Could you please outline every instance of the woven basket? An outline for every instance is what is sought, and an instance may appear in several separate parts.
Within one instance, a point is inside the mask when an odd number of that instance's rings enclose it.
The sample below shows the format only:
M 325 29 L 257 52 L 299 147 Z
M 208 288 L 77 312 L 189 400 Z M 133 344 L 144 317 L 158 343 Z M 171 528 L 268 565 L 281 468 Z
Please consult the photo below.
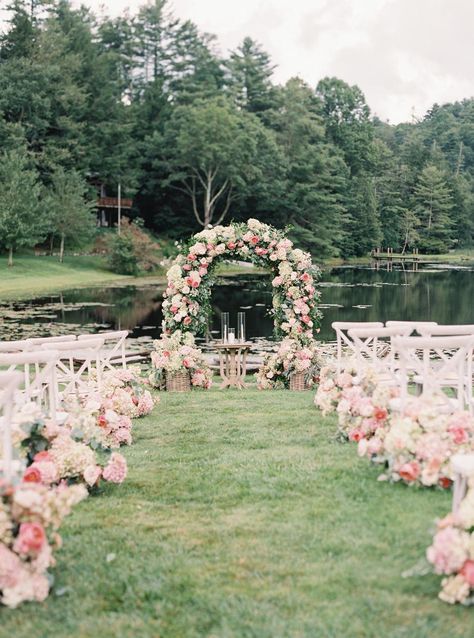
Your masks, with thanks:
M 308 389 L 306 383 L 305 378 L 305 374 L 301 372 L 297 373 L 292 373 L 290 376 L 290 380 L 289 389 L 292 391 L 303 391 Z
M 190 380 L 190 376 L 188 372 L 178 372 L 174 373 L 166 373 L 166 390 L 169 392 L 185 392 L 190 391 L 191 387 Z

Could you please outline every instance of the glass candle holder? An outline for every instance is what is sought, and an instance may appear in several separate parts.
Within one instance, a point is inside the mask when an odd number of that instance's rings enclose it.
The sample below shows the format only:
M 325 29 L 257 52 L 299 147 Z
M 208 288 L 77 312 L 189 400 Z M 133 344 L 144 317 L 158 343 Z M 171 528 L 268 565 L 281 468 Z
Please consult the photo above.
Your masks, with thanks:
M 222 343 L 226 343 L 228 342 L 229 330 L 229 314 L 228 312 L 224 312 L 222 313 L 221 314 L 221 337 Z
M 238 312 L 237 317 L 237 339 L 239 343 L 244 343 L 246 339 L 245 315 L 245 313 L 243 312 Z
M 234 344 L 235 342 L 235 330 L 234 328 L 230 328 L 228 332 L 228 343 L 230 344 Z

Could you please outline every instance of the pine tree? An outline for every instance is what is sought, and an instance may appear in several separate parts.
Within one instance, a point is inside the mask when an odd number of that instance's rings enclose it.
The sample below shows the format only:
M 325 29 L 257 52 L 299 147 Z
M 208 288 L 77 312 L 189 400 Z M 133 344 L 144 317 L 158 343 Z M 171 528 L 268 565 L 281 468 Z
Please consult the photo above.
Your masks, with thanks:
M 246 37 L 236 51 L 231 52 L 230 57 L 225 64 L 227 71 L 227 78 L 226 82 L 230 94 L 238 106 L 250 112 L 258 114 L 272 107 L 274 90 L 271 83 L 271 77 L 275 68 L 271 63 L 270 56 L 254 41 L 250 37 Z
M 453 196 L 443 172 L 433 165 L 429 165 L 424 168 L 419 177 L 414 193 L 416 214 L 420 221 L 420 248 L 427 252 L 441 252 L 448 249 L 452 244 L 452 224 L 451 213 L 453 206 Z

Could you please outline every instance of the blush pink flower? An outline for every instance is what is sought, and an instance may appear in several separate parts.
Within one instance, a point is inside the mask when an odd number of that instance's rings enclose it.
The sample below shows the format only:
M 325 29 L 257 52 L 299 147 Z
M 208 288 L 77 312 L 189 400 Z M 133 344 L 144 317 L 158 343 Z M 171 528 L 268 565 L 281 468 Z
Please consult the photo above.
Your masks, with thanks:
M 471 588 L 474 588 L 474 560 L 466 560 L 459 573 L 464 577 L 465 581 L 469 584 Z
M 41 550 L 46 542 L 46 535 L 43 526 L 38 523 L 22 523 L 19 528 L 19 532 L 14 544 L 14 551 L 23 555 L 37 555 Z
M 119 484 L 123 482 L 127 475 L 127 464 L 125 458 L 121 454 L 117 453 L 112 453 L 111 457 L 108 464 L 103 471 L 102 475 L 105 480 L 110 482 Z
M 420 474 L 421 469 L 419 463 L 416 461 L 412 461 L 402 465 L 398 470 L 398 473 L 401 478 L 407 482 L 412 482 L 416 480 Z

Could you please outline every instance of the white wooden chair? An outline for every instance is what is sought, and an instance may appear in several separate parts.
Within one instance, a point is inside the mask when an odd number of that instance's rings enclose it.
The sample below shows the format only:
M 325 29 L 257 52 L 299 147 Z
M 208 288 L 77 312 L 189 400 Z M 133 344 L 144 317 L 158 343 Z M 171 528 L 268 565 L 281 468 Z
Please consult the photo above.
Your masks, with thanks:
M 53 348 L 56 343 L 68 342 L 76 340 L 76 335 L 61 335 L 63 336 L 41 337 L 37 337 L 29 338 L 26 340 L 28 344 L 34 348 L 38 348 L 45 344 L 53 344 Z
M 14 403 L 14 397 L 15 393 L 22 383 L 23 377 L 20 372 L 0 372 L 0 423 L 2 434 L 2 461 L 0 469 L 0 474 L 8 483 L 12 478 L 14 473 L 13 456 L 13 449 L 11 429 L 11 425 Z
M 361 365 L 368 365 L 378 373 L 380 382 L 383 384 L 398 385 L 397 370 L 397 363 L 393 347 L 391 342 L 393 337 L 400 336 L 408 336 L 412 330 L 410 326 L 399 325 L 394 327 L 370 328 L 353 328 L 348 331 L 348 335 L 352 340 L 357 362 Z
M 474 324 L 443 325 L 437 325 L 435 326 L 424 326 L 420 328 L 420 334 L 423 336 L 447 336 L 470 335 L 474 335 Z
M 47 416 L 48 414 L 55 423 L 57 418 L 57 383 L 55 366 L 56 362 L 56 352 L 27 351 L 12 353 L 0 353 L 0 366 L 5 367 L 9 373 L 18 372 L 22 374 L 23 382 L 20 395 L 15 400 L 23 402 L 31 401 L 37 404 Z
M 401 401 L 402 405 L 407 398 L 409 385 L 413 381 L 421 386 L 421 396 L 428 397 L 437 397 L 440 401 L 440 408 L 451 410 L 473 410 L 472 399 L 472 354 L 474 346 L 474 336 L 466 336 L 428 337 L 393 337 L 392 342 L 395 353 L 399 360 L 399 365 L 401 385 Z M 445 393 L 444 388 L 452 388 L 455 392 L 455 398 L 450 397 Z
M 100 390 L 101 371 L 100 360 L 100 351 L 103 346 L 103 340 L 99 339 L 62 342 L 56 343 L 43 343 L 41 349 L 47 353 L 54 345 L 54 352 L 57 382 L 58 386 L 58 398 L 64 398 L 70 394 L 81 395 L 86 395 L 95 389 Z M 95 378 L 93 373 L 94 367 L 96 371 Z
M 438 325 L 437 322 L 425 321 L 386 321 L 385 326 L 389 328 L 398 327 L 406 327 L 411 329 L 410 334 L 414 332 L 418 333 L 418 335 L 425 336 L 423 330 L 427 330 Z
M 337 366 L 338 373 L 340 372 L 345 362 L 357 354 L 352 340 L 347 333 L 351 329 L 376 329 L 384 327 L 382 322 L 338 322 L 336 321 L 331 324 L 336 333 L 337 351 L 336 350 Z M 347 354 L 344 357 L 344 348 Z
M 103 340 L 104 344 L 100 351 L 100 360 L 101 370 L 104 371 L 108 369 L 113 370 L 115 364 L 119 363 L 123 369 L 126 369 L 127 363 L 125 345 L 128 334 L 128 330 L 112 331 L 94 334 L 85 335 L 81 335 L 77 338 L 79 343 L 86 340 L 97 339 Z
M 25 351 L 30 349 L 30 344 L 28 340 L 6 341 L 0 341 L 0 352 L 6 353 L 19 352 Z
M 452 456 L 450 461 L 451 463 L 451 467 L 454 473 L 453 495 L 452 504 L 452 512 L 456 514 L 463 499 L 466 494 L 469 480 L 474 477 L 474 453 L 465 454 L 461 453 Z

